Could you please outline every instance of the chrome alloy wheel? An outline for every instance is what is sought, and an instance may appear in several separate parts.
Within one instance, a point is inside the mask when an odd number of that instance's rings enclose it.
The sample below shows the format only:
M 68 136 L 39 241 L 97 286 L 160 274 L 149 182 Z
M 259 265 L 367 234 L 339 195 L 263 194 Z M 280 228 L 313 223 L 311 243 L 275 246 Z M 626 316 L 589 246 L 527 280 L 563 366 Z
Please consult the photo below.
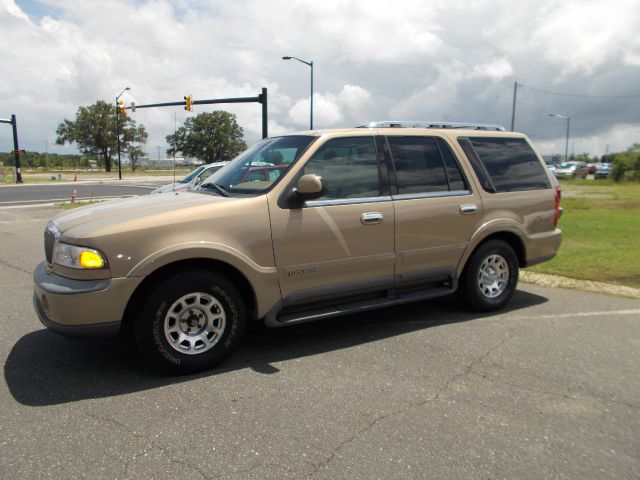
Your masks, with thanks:
M 501 295 L 506 290 L 509 280 L 509 268 L 508 263 L 505 258 L 497 254 L 492 254 L 482 261 L 478 274 L 478 284 L 480 291 L 485 297 L 493 299 Z
M 176 300 L 168 311 L 163 322 L 164 328 L 164 335 L 170 346 L 178 352 L 191 355 L 198 354 L 208 351 L 218 343 L 225 329 L 226 321 L 226 315 L 222 305 L 214 296 L 201 292 L 195 292 L 187 294 Z

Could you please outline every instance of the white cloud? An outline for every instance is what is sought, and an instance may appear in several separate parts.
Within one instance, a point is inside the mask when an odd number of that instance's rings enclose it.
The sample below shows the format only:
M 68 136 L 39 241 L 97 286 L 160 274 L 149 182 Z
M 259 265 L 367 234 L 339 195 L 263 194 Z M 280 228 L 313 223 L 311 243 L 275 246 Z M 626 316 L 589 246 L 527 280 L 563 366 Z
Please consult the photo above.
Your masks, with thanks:
M 269 122 L 271 135 L 309 126 L 308 68 L 296 62 L 282 62 L 281 55 L 295 55 L 315 62 L 314 120 L 317 127 L 349 126 L 386 118 L 492 122 L 509 124 L 514 81 L 552 91 L 607 95 L 640 94 L 640 39 L 635 30 L 640 21 L 640 4 L 635 0 L 527 0 L 506 3 L 500 0 L 479 0 L 462 2 L 406 0 L 391 3 L 380 0 L 306 2 L 241 0 L 230 2 L 203 2 L 199 0 L 114 0 L 105 3 L 80 0 L 37 0 L 20 5 L 11 0 L 0 0 L 0 63 L 5 67 L 0 85 L 0 116 L 18 115 L 22 146 L 39 151 L 48 139 L 51 151 L 57 123 L 73 117 L 78 107 L 103 99 L 110 101 L 126 86 L 132 87 L 122 98 L 139 104 L 180 99 L 190 93 L 197 99 L 257 95 L 263 85 L 269 88 Z M 562 141 L 562 133 L 546 114 L 558 110 L 575 117 L 575 138 L 590 138 L 588 145 L 618 144 L 617 135 L 624 134 L 619 144 L 638 142 L 638 98 L 618 101 L 545 95 L 526 88 L 519 92 L 516 125 L 539 142 Z M 180 108 L 139 111 L 134 115 L 149 129 L 148 151 L 165 144 L 164 137 L 188 115 Z M 250 143 L 261 135 L 260 105 L 254 104 L 216 106 L 236 113 Z M 12 148 L 10 135 L 0 128 L 0 151 Z M 609 130 L 610 125 L 630 125 L 622 130 Z
M 366 123 L 366 113 L 371 102 L 371 94 L 361 86 L 347 84 L 343 86 L 342 90 L 336 94 L 330 93 L 323 94 L 319 93 L 314 93 L 314 128 L 322 128 L 336 126 L 346 120 L 351 124 L 360 123 Z M 296 102 L 289 111 L 289 118 L 298 125 L 309 124 L 310 110 L 309 97 Z
M 506 58 L 499 58 L 487 63 L 475 66 L 470 75 L 472 77 L 485 77 L 495 81 L 500 81 L 507 77 L 512 76 L 514 72 L 512 65 Z

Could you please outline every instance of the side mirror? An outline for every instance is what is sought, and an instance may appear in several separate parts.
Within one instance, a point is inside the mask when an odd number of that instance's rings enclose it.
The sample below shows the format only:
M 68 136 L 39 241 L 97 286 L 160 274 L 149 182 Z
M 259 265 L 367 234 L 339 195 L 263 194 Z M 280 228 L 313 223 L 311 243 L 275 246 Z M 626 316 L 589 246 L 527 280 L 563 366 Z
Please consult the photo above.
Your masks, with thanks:
M 293 190 L 297 198 L 303 201 L 315 199 L 321 197 L 324 193 L 324 189 L 321 177 L 314 174 L 306 174 L 299 178 L 297 185 Z

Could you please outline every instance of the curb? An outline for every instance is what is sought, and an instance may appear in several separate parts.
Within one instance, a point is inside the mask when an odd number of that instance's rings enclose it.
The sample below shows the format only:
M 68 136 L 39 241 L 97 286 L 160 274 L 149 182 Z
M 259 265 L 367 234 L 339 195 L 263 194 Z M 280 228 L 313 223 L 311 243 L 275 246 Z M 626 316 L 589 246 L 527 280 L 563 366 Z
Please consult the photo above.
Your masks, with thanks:
M 520 271 L 520 279 L 524 282 L 549 287 L 563 288 L 581 290 L 596 293 L 640 299 L 640 289 L 631 287 L 601 282 L 583 280 L 579 280 L 562 276 L 537 273 L 538 272 Z

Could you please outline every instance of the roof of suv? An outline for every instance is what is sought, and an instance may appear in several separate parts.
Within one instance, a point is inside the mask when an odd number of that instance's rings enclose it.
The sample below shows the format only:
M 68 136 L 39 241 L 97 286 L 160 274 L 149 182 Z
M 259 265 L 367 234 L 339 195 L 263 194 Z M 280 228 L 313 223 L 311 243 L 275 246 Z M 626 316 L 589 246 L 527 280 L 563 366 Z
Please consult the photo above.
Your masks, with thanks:
M 501 125 L 493 124 L 484 124 L 467 122 L 463 123 L 441 122 L 409 121 L 383 121 L 379 122 L 371 122 L 366 125 L 348 128 L 326 129 L 318 129 L 295 132 L 286 135 L 307 135 L 320 136 L 325 134 L 340 133 L 350 133 L 361 132 L 371 130 L 393 132 L 393 134 L 401 134 L 411 132 L 418 132 L 422 134 L 429 132 L 450 133 L 454 132 L 457 134 L 486 136 L 503 135 L 525 136 L 519 133 L 506 131 Z

